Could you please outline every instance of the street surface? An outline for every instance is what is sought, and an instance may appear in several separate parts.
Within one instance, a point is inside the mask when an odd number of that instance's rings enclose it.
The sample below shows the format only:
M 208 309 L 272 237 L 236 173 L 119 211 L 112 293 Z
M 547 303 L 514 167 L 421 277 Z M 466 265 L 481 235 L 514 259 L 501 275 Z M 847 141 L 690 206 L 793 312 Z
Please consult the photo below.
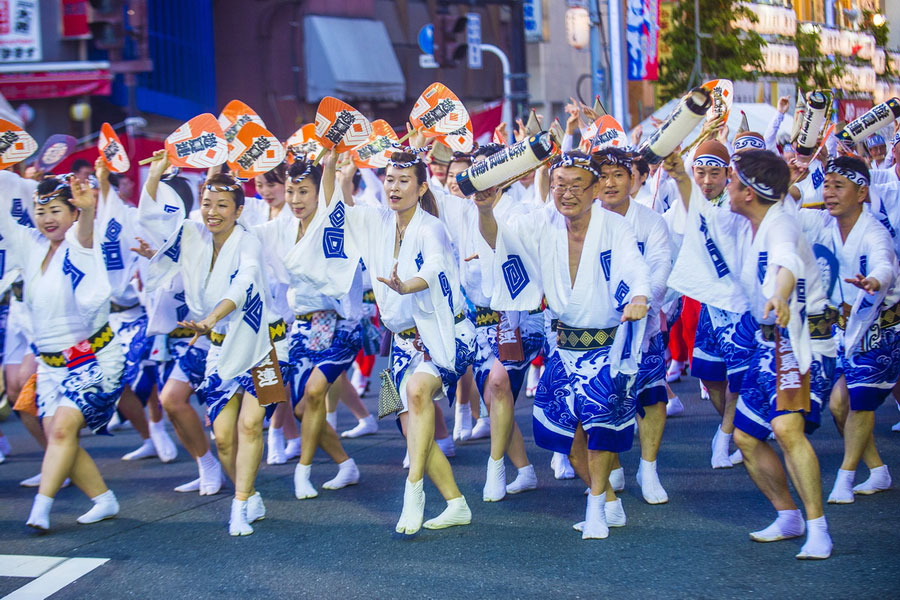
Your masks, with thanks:
M 232 538 L 226 533 L 232 489 L 213 497 L 174 493 L 171 488 L 197 477 L 196 465 L 182 448 L 175 463 L 163 464 L 155 459 L 124 463 L 119 457 L 139 445 L 139 436 L 129 428 L 110 437 L 81 438 L 122 505 L 118 518 L 85 527 L 74 522 L 91 504 L 74 486 L 61 491 L 52 509 L 50 534 L 39 536 L 24 526 L 35 490 L 18 487 L 18 481 L 39 471 L 41 452 L 14 416 L 0 425 L 14 448 L 0 470 L 0 554 L 47 557 L 103 559 L 52 596 L 56 598 L 341 598 L 711 598 L 895 598 L 900 580 L 900 493 L 896 489 L 841 506 L 825 506 L 835 549 L 831 559 L 819 562 L 794 560 L 803 540 L 761 544 L 750 541 L 747 532 L 766 527 L 776 514 L 741 467 L 715 471 L 709 467 L 710 443 L 719 419 L 709 403 L 700 399 L 695 379 L 687 378 L 673 387 L 685 403 L 686 412 L 668 423 L 659 462 L 660 477 L 671 501 L 654 507 L 644 503 L 634 478 L 640 455 L 637 446 L 622 457 L 627 479 L 622 498 L 629 523 L 604 540 L 582 541 L 571 525 L 584 518 L 584 485 L 579 481 L 555 481 L 549 466 L 550 454 L 535 447 L 531 435 L 531 401 L 520 399 L 516 414 L 539 479 L 539 489 L 490 504 L 481 501 L 489 439 L 459 444 L 451 465 L 473 512 L 473 525 L 440 531 L 423 530 L 411 540 L 398 539 L 392 531 L 401 509 L 405 472 L 400 468 L 406 446 L 391 418 L 384 421 L 378 434 L 344 442 L 363 474 L 359 485 L 338 491 L 320 489 L 337 469 L 322 454 L 314 464 L 312 478 L 320 497 L 298 502 L 291 487 L 295 461 L 279 466 L 262 465 L 257 483 L 269 513 L 250 537 Z M 824 494 L 830 490 L 841 459 L 842 443 L 828 414 L 812 440 L 822 465 Z M 883 457 L 900 479 L 900 435 L 889 430 L 900 416 L 892 399 L 876 413 L 876 438 Z M 35 580 L 8 573 L 0 556 L 0 598 Z M 426 520 L 446 506 L 433 486 L 426 481 Z M 339 432 L 354 426 L 353 417 L 342 407 L 339 411 Z M 374 410 L 377 395 L 371 392 L 363 400 Z M 515 469 L 507 461 L 507 477 L 511 482 Z M 444 409 L 452 430 L 452 409 Z M 868 477 L 861 466 L 856 482 Z

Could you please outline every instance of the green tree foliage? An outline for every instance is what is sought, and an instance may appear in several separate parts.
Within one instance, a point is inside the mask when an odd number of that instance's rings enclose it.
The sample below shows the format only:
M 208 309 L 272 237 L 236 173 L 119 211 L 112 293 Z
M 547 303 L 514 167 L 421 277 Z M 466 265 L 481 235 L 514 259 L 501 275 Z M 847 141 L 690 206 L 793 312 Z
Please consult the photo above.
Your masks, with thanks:
M 804 93 L 814 90 L 831 89 L 843 74 L 843 69 L 842 65 L 822 54 L 820 50 L 820 34 L 816 28 L 798 23 L 797 29 L 794 41 L 799 55 L 799 67 L 797 75 L 797 84 Z
M 747 9 L 740 6 L 736 0 L 699 0 L 700 26 L 701 32 L 710 36 L 701 39 L 701 68 L 703 79 L 722 78 L 734 80 L 755 80 L 755 70 L 761 69 L 764 63 L 761 49 L 765 42 L 759 34 L 736 29 L 731 24 L 739 18 L 746 17 L 752 22 L 757 22 L 755 15 Z M 683 95 L 687 90 L 695 59 L 694 0 L 682 0 L 674 8 L 672 16 L 672 26 L 663 37 L 671 49 L 671 57 L 662 61 L 660 79 L 662 101 Z

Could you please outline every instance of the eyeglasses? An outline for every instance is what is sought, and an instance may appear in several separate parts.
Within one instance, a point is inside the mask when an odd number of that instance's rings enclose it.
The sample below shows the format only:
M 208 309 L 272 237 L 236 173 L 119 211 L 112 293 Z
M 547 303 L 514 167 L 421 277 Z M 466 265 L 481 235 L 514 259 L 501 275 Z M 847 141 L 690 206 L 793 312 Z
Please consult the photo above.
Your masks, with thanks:
M 569 193 L 574 196 L 580 196 L 592 186 L 590 185 L 583 186 L 577 185 L 570 185 L 566 186 L 560 185 L 554 185 L 551 189 L 555 196 L 562 197 Z

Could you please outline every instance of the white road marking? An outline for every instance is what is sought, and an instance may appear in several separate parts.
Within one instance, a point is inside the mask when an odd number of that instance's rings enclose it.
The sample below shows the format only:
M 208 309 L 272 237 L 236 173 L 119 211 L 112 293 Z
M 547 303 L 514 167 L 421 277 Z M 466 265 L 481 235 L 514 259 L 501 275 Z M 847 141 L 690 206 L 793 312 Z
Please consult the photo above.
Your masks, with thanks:
M 30 577 L 35 579 L 4 597 L 2 600 L 43 600 L 93 570 L 109 561 L 105 558 L 74 558 L 19 555 L 0 555 L 0 576 L 15 577 Z

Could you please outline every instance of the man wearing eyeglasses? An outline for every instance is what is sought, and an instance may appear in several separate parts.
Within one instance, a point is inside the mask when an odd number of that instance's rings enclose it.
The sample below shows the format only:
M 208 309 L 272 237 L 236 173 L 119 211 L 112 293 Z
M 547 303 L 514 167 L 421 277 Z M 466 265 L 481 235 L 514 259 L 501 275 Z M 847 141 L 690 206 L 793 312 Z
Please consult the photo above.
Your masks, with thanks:
M 491 197 L 476 196 L 480 234 L 493 250 L 491 269 L 493 287 L 492 308 L 515 311 L 534 307 L 544 296 L 554 321 L 555 343 L 551 340 L 547 363 L 535 400 L 533 425 L 536 444 L 552 451 L 569 454 L 577 473 L 590 484 L 585 521 L 581 527 L 583 539 L 605 539 L 609 534 L 605 510 L 607 502 L 617 501 L 608 479 L 615 455 L 632 447 L 637 406 L 634 388 L 651 292 L 649 269 L 638 249 L 637 240 L 626 219 L 594 201 L 600 194 L 601 165 L 581 152 L 567 152 L 551 169 L 552 205 L 506 220 L 495 220 Z M 630 187 L 630 180 L 624 188 L 626 195 Z

